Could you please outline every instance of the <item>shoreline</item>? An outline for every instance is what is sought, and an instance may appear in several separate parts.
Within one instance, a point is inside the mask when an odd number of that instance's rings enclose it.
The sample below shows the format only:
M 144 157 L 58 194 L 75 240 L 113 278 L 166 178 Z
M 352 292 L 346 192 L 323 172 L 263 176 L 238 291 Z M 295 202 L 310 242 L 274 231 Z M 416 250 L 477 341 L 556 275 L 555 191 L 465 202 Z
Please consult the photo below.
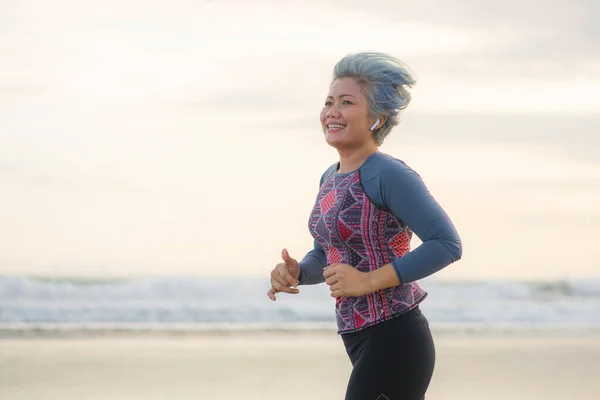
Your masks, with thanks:
M 0 341 L 10 339 L 34 339 L 57 338 L 65 339 L 92 338 L 168 337 L 218 337 L 231 336 L 236 337 L 268 335 L 277 336 L 293 335 L 298 336 L 312 336 L 335 337 L 339 336 L 334 324 L 324 323 L 311 324 L 252 325 L 246 324 L 167 324 L 163 325 L 157 324 L 129 324 L 125 325 L 105 324 L 74 325 L 64 324 L 16 324 L 0 326 Z M 501 338 L 505 339 L 550 338 L 567 339 L 571 338 L 584 339 L 600 339 L 600 327 L 575 325 L 549 326 L 532 325 L 528 326 L 508 326 L 431 324 L 431 331 L 434 336 L 440 338 Z

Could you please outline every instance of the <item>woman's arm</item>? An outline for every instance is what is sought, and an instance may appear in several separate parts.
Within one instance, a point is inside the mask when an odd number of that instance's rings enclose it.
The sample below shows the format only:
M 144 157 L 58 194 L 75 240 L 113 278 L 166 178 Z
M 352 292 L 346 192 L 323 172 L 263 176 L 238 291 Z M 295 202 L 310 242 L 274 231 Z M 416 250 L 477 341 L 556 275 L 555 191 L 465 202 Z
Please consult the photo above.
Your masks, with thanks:
M 323 270 L 327 264 L 327 259 L 324 251 L 315 239 L 314 243 L 314 247 L 299 263 L 300 272 L 298 280 L 300 285 L 312 285 L 321 283 L 325 281 L 323 274 Z
M 381 268 L 370 273 L 369 281 L 374 290 L 414 281 L 424 278 L 444 268 L 462 257 L 462 245 L 461 240 L 450 218 L 430 193 L 420 176 L 403 162 L 390 157 L 385 159 L 377 174 L 373 174 L 373 178 L 366 181 L 363 185 L 370 186 L 368 192 L 376 193 L 381 201 L 382 205 L 390 211 L 424 242 L 414 250 L 397 259 Z

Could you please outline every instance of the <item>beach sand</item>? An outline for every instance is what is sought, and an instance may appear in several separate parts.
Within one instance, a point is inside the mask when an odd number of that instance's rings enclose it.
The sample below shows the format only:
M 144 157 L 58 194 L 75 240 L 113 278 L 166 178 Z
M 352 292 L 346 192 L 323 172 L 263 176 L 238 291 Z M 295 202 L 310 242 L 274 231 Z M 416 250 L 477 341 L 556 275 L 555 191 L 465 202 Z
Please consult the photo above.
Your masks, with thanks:
M 128 335 L 69 338 L 7 338 L 0 340 L 0 399 L 4 400 L 163 399 L 173 400 L 204 399 L 311 399 L 343 399 L 346 384 L 351 368 L 340 339 L 333 333 L 237 333 L 225 335 L 194 334 L 190 335 Z M 561 399 L 598 400 L 600 391 L 600 338 L 508 338 L 436 337 L 437 363 L 427 400 L 478 400 Z

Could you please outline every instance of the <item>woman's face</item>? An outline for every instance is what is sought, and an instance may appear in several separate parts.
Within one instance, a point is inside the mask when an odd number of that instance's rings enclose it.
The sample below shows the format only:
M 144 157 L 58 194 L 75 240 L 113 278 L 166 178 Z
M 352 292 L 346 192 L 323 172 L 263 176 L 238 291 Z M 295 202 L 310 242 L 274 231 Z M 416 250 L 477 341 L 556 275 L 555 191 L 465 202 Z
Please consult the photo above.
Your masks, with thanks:
M 373 140 L 372 133 L 369 129 L 377 119 L 369 116 L 369 112 L 367 99 L 363 94 L 359 85 L 354 78 L 341 78 L 335 80 L 330 87 L 325 103 L 320 115 L 320 119 L 327 143 L 333 147 L 338 148 L 360 147 L 370 140 Z

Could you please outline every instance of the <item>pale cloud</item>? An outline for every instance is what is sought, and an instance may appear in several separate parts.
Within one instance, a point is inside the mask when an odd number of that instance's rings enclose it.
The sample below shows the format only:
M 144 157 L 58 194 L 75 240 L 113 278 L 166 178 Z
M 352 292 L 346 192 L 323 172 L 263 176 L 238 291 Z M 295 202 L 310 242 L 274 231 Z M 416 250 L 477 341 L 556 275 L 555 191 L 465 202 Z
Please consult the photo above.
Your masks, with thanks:
M 536 1 L 523 4 L 513 1 L 501 6 L 467 1 L 406 3 L 389 1 L 361 2 L 328 0 L 319 3 L 286 1 L 152 2 L 108 2 L 91 5 L 68 1 L 49 4 L 30 1 L 8 11 L 16 21 L 0 39 L 0 50 L 12 56 L 0 62 L 0 80 L 13 85 L 42 85 L 52 99 L 76 105 L 86 102 L 97 109 L 145 108 L 154 104 L 210 102 L 213 96 L 217 104 L 224 94 L 251 92 L 251 98 L 275 107 L 285 104 L 278 98 L 291 95 L 307 106 L 326 87 L 334 63 L 345 53 L 370 49 L 389 52 L 407 61 L 419 77 L 422 102 L 415 102 L 414 108 L 426 111 L 453 111 L 466 108 L 470 111 L 550 110 L 554 112 L 595 111 L 599 106 L 594 96 L 599 86 L 595 72 L 600 64 L 597 30 L 590 21 L 590 9 L 597 7 L 591 3 L 563 2 L 548 4 Z
M 353 9 L 366 14 L 374 15 L 386 22 L 395 21 L 415 21 L 439 25 L 464 26 L 480 29 L 512 28 L 514 30 L 533 31 L 541 29 L 555 30 L 559 28 L 569 29 L 576 27 L 586 36 L 590 27 L 593 32 L 593 21 L 600 8 L 595 0 L 561 0 L 550 2 L 543 0 L 509 0 L 501 2 L 494 2 L 474 0 L 424 0 L 417 2 L 413 2 L 386 0 L 375 0 L 367 3 L 359 0 L 326 0 L 327 4 Z

